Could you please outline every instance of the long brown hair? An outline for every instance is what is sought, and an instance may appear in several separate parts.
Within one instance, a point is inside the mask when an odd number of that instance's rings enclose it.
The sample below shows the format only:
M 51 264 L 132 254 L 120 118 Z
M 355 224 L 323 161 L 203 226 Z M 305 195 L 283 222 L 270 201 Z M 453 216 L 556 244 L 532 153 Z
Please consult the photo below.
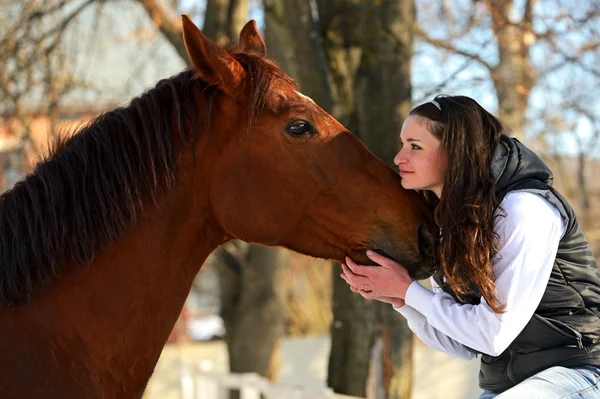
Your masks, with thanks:
M 459 300 L 471 295 L 482 296 L 493 311 L 497 314 L 504 312 L 504 305 L 497 300 L 492 267 L 492 260 L 498 249 L 498 236 L 494 231 L 494 220 L 498 202 L 495 195 L 495 183 L 491 168 L 494 152 L 504 131 L 502 123 L 471 98 L 462 96 L 437 96 L 434 101 L 417 106 L 409 114 L 421 117 L 427 125 L 428 131 L 441 140 L 441 148 L 447 153 L 448 163 L 443 189 L 439 201 L 434 195 L 426 194 L 427 199 L 436 204 L 435 213 L 436 220 L 441 230 L 439 253 L 440 269 L 448 284 Z

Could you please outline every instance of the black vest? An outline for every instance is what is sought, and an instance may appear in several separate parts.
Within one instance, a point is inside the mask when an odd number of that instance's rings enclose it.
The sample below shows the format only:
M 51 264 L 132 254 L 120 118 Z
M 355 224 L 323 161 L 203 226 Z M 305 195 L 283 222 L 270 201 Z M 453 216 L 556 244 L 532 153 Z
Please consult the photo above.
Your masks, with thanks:
M 515 139 L 503 136 L 495 155 L 492 167 L 496 181 L 496 193 L 499 203 L 508 192 L 521 191 L 533 192 L 543 196 L 556 207 L 567 222 L 565 234 L 561 239 L 549 281 L 541 301 L 533 316 L 523 330 L 502 354 L 496 357 L 482 354 L 479 381 L 480 388 L 495 392 L 503 392 L 539 372 L 553 366 L 578 367 L 589 365 L 600 367 L 600 274 L 590 247 L 579 227 L 574 211 L 564 197 L 552 187 L 552 173 L 538 156 Z M 475 293 L 463 299 L 464 303 L 478 304 L 481 297 Z M 456 297 L 438 275 L 436 279 L 445 291 Z

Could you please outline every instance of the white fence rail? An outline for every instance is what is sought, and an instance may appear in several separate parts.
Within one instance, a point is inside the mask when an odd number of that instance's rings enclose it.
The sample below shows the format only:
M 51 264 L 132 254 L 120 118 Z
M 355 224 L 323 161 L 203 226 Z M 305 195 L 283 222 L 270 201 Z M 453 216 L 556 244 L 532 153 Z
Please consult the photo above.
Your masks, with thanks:
M 200 368 L 186 367 L 182 369 L 181 384 L 182 399 L 229 399 L 229 393 L 233 390 L 240 390 L 240 399 L 361 399 L 357 397 L 337 394 L 328 388 L 318 390 L 302 387 L 278 384 L 274 384 L 263 377 L 256 374 L 222 374 L 205 371 Z

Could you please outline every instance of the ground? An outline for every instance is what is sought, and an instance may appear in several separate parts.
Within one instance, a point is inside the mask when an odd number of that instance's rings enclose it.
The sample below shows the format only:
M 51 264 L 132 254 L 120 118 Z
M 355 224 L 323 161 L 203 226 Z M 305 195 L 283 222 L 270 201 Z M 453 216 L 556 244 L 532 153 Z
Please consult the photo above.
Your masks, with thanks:
M 467 362 L 451 358 L 427 347 L 415 338 L 413 389 L 412 399 L 431 399 L 443 397 L 447 399 L 476 399 L 482 391 L 477 387 L 478 360 Z M 223 341 L 166 345 L 143 399 L 185 399 L 182 393 L 181 375 L 195 367 L 214 372 L 227 373 L 227 351 Z M 313 388 L 324 388 L 326 376 L 330 341 L 328 335 L 314 337 L 285 339 L 282 346 L 280 373 L 278 383 Z

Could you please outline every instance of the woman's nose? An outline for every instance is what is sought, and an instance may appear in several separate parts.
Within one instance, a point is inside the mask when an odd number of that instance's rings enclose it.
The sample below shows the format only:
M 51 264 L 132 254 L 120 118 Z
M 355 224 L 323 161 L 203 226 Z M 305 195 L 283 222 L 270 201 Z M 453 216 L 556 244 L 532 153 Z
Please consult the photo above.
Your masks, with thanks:
M 394 164 L 398 166 L 402 165 L 402 164 L 406 163 L 406 158 L 403 154 L 403 152 L 401 149 L 396 155 L 394 158 Z

